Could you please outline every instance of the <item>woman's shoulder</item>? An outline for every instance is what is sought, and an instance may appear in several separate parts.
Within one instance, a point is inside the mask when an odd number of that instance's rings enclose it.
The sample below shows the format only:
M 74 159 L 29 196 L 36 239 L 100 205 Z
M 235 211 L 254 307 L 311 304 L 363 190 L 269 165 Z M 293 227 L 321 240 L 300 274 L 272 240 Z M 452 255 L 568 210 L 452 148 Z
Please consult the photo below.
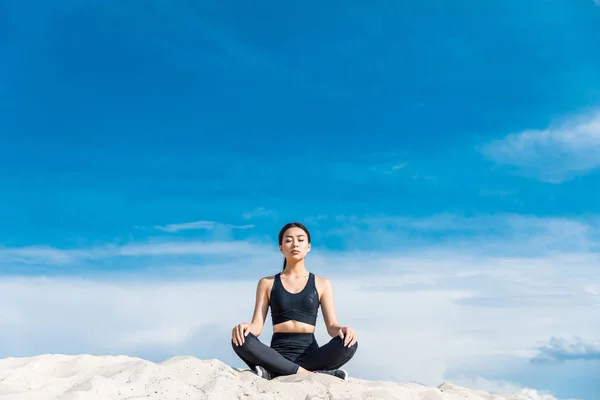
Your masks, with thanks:
M 314 274 L 315 279 L 315 283 L 318 289 L 324 288 L 323 289 L 329 288 L 332 286 L 331 282 L 328 278 Z
M 330 282 L 330 281 L 327 277 L 315 274 L 313 274 L 316 280 L 320 282 Z
M 272 276 L 266 276 L 259 279 L 258 285 L 263 287 L 267 288 L 272 286 L 275 278 L 275 275 L 270 275 Z

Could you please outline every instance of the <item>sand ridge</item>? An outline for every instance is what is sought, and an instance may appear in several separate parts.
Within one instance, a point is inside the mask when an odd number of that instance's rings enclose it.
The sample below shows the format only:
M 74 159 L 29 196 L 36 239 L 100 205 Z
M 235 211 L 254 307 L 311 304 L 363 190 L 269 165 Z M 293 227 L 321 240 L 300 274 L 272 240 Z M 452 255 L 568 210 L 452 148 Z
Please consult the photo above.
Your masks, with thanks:
M 523 395 L 492 395 L 485 392 L 461 387 L 448 383 L 433 387 L 418 384 L 363 380 L 351 377 L 347 382 L 331 376 L 319 374 L 284 376 L 269 381 L 258 377 L 247 369 L 233 368 L 218 360 L 202 360 L 189 356 L 174 357 L 157 364 L 140 358 L 125 356 L 105 356 L 46 354 L 32 357 L 0 359 L 0 400 L 135 400 L 139 399 L 158 400 L 210 399 L 221 400 L 235 399 L 338 400 L 347 399 L 370 400 L 380 399 L 391 400 L 531 400 Z

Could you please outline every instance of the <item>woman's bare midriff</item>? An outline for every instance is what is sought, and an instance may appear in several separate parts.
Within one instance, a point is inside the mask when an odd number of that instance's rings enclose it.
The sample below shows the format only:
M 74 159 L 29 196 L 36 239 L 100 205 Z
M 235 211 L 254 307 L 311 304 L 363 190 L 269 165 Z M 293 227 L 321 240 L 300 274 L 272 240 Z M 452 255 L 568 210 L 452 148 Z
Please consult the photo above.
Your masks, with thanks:
M 314 333 L 315 327 L 311 325 L 302 322 L 294 321 L 287 321 L 273 326 L 273 332 L 282 333 Z

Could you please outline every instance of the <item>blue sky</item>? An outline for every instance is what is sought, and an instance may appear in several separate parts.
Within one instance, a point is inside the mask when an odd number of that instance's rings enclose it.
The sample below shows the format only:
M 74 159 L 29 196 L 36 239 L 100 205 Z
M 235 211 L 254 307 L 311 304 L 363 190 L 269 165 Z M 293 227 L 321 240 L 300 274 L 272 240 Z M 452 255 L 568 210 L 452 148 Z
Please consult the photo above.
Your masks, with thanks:
M 436 301 L 419 303 L 423 313 L 452 305 L 467 320 L 482 308 L 506 330 L 516 308 L 525 322 L 547 313 L 558 318 L 526 326 L 522 341 L 501 340 L 479 325 L 471 334 L 456 332 L 456 341 L 476 340 L 489 355 L 448 354 L 443 366 L 410 369 L 398 359 L 388 360 L 396 378 L 426 381 L 456 378 L 473 387 L 545 390 L 558 398 L 593 399 L 600 389 L 592 378 L 600 369 L 598 338 L 600 202 L 600 7 L 592 0 L 416 2 L 303 2 L 299 5 L 266 3 L 163 1 L 133 2 L 83 1 L 25 3 L 10 0 L 0 5 L 0 49 L 5 56 L 0 66 L 0 261 L 7 289 L 27 279 L 52 293 L 74 278 L 98 284 L 90 293 L 102 293 L 106 280 L 123 285 L 138 276 L 152 286 L 165 277 L 224 285 L 235 280 L 246 282 L 250 295 L 259 276 L 278 270 L 281 261 L 274 244 L 280 225 L 297 219 L 311 226 L 315 249 L 311 255 L 316 270 L 340 281 L 340 297 L 395 295 L 412 303 L 425 289 Z M 59 351 L 103 352 L 115 348 L 62 342 L 52 342 L 33 337 L 20 343 L 22 354 Z M 121 347 L 123 351 L 159 358 L 180 350 L 206 357 L 192 339 L 185 346 L 145 354 L 142 347 Z M 351 281 L 374 273 L 373 291 L 357 289 Z M 360 328 L 365 310 L 354 308 L 341 312 Z M 209 320 L 189 330 L 228 326 L 240 321 Z M 399 284 L 394 290 L 386 289 L 377 277 L 393 277 Z M 352 367 L 366 378 L 367 354 Z M 224 303 L 220 311 L 233 316 L 236 303 Z M 225 347 L 215 357 L 235 362 Z M 248 320 L 251 307 L 234 314 Z M 406 334 L 407 349 L 416 337 Z

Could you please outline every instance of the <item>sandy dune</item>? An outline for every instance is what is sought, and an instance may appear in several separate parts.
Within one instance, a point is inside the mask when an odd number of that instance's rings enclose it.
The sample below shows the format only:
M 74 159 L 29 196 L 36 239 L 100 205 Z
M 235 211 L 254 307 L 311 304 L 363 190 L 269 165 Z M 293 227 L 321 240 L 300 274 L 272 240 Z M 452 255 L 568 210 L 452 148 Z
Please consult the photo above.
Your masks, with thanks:
M 290 400 L 325 399 L 329 400 L 346 399 L 459 400 L 530 400 L 522 395 L 491 395 L 481 391 L 472 390 L 445 383 L 436 388 L 412 383 L 403 384 L 391 382 L 372 381 L 350 378 L 347 383 L 331 376 L 317 374 L 282 377 L 269 381 L 258 377 L 249 371 L 233 368 L 217 360 L 200 360 L 193 357 L 175 357 L 160 363 L 155 363 L 138 358 L 124 356 L 58 355 L 41 355 L 36 357 L 0 359 L 0 400 L 23 400 L 28 399 L 51 400 L 58 399 L 71 400 L 152 399 L 170 400 L 181 399 L 283 399 Z

